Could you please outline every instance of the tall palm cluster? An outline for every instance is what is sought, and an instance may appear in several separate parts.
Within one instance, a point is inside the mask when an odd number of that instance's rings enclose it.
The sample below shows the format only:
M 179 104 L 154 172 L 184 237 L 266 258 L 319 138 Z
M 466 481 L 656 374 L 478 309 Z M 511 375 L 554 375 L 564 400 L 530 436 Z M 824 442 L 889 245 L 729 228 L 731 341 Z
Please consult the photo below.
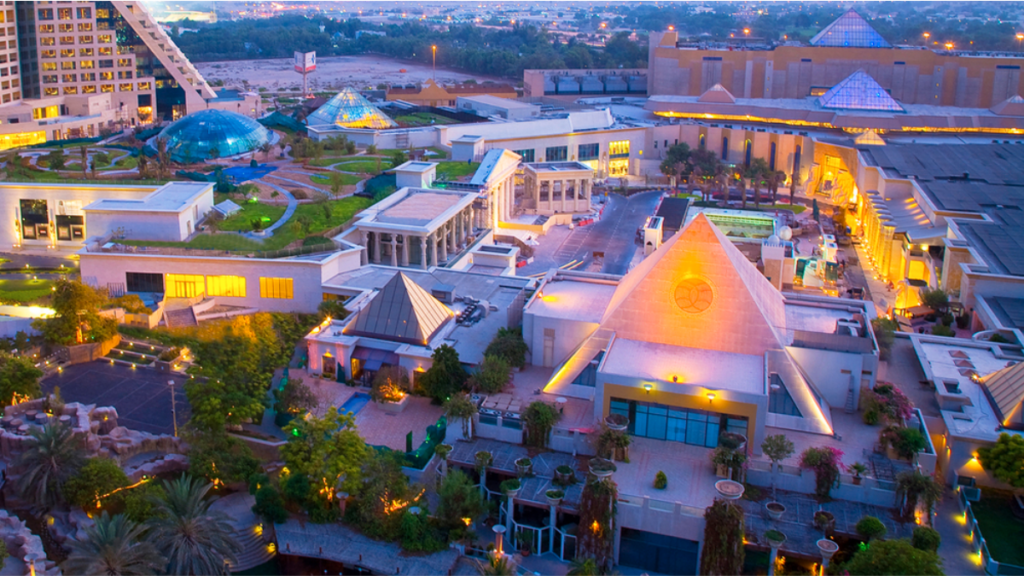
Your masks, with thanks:
M 70 554 L 62 566 L 63 572 L 69 574 L 104 574 L 110 576 L 146 575 L 160 573 L 188 575 L 222 574 L 242 549 L 225 514 L 210 510 L 211 501 L 205 498 L 213 485 L 186 475 L 176 480 L 163 482 L 165 496 L 153 499 L 154 515 L 146 524 L 139 524 L 120 514 L 111 517 L 105 511 L 86 532 L 85 540 L 69 540 Z M 38 512 L 63 504 L 64 485 L 84 464 L 81 441 L 66 424 L 53 424 L 31 431 L 30 445 L 16 460 L 13 467 L 21 473 L 16 488 L 21 497 L 32 504 Z

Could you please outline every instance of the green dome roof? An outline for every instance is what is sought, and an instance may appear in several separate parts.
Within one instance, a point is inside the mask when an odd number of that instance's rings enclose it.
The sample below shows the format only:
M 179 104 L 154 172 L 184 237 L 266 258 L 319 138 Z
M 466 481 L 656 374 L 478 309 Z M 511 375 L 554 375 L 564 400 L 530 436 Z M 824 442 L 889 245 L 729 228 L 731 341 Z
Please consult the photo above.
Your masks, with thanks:
M 166 140 L 167 150 L 172 160 L 185 163 L 222 157 L 227 157 L 252 152 L 273 139 L 273 133 L 253 119 L 231 111 L 211 109 L 196 112 L 179 119 L 166 128 L 157 137 Z

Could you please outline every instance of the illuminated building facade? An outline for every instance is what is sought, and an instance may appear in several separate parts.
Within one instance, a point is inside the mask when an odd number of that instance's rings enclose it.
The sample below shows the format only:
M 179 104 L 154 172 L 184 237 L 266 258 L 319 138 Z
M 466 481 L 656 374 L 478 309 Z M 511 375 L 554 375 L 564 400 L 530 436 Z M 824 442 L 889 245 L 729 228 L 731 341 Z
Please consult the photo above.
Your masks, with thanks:
M 397 124 L 352 88 L 348 86 L 307 117 L 306 123 L 310 126 L 333 125 L 349 128 L 383 129 L 397 127 Z

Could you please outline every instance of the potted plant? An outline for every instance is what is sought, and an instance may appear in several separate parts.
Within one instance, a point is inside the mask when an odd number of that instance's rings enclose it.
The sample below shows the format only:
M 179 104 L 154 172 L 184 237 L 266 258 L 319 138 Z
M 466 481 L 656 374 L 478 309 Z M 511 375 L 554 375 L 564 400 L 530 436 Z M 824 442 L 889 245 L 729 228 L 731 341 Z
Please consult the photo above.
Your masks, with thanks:
M 475 456 L 475 461 L 476 467 L 478 471 L 482 471 L 489 467 L 493 459 L 491 452 L 484 450 L 477 452 Z
M 560 465 L 555 469 L 554 484 L 565 487 L 575 483 L 575 476 L 574 471 L 569 465 Z
M 880 443 L 887 447 L 887 451 L 890 458 L 897 458 L 909 461 L 913 461 L 914 457 L 927 446 L 927 442 L 923 434 L 918 429 L 905 427 L 890 426 L 883 430 L 880 436 Z
M 765 533 L 765 538 L 767 542 L 771 548 L 776 549 L 780 547 L 786 540 L 786 536 L 782 532 L 773 529 L 769 530 Z
M 555 489 L 545 491 L 545 496 L 547 501 L 549 505 L 554 506 L 558 506 L 561 501 L 564 497 L 564 491 Z
M 520 552 L 523 557 L 529 556 L 532 551 L 534 534 L 532 530 L 521 530 L 518 539 L 520 547 Z
M 435 447 L 435 453 L 438 457 L 440 461 L 441 472 L 441 476 L 447 476 L 447 457 L 453 449 L 453 446 L 448 444 L 440 444 Z
M 765 504 L 766 511 L 771 519 L 776 521 L 781 519 L 786 510 L 785 506 L 779 502 L 775 501 L 772 501 Z
M 622 432 L 627 430 L 629 420 L 626 416 L 619 414 L 612 413 L 605 417 L 604 422 L 609 429 Z
M 667 488 L 667 475 L 662 471 L 657 471 L 654 482 L 654 488 L 656 489 L 663 490 Z
M 621 461 L 628 462 L 628 447 L 631 442 L 631 437 L 623 430 L 616 429 L 605 425 L 603 425 L 597 439 L 597 455 L 604 458 L 609 458 L 615 461 Z M 610 416 L 621 416 L 616 414 Z
M 854 474 L 853 481 L 853 485 L 860 485 L 862 482 L 862 475 L 868 471 L 868 467 L 864 464 L 859 462 L 855 462 L 854 464 L 850 465 L 849 470 Z
M 617 469 L 616 465 L 610 460 L 604 458 L 597 457 L 590 459 L 589 464 L 590 472 L 599 479 L 602 479 L 611 476 Z
M 746 456 L 744 453 L 732 450 L 720 445 L 712 453 L 711 459 L 716 468 L 716 474 L 721 478 L 732 479 L 737 476 L 737 472 L 742 469 L 746 461 Z
M 519 479 L 513 478 L 501 482 L 500 487 L 500 491 L 513 499 L 518 494 L 521 489 L 521 483 Z
M 532 474 L 532 460 L 527 457 L 516 459 L 515 464 L 518 476 L 521 478 Z
M 833 514 L 823 510 L 818 510 L 813 517 L 813 526 L 827 534 L 833 531 L 835 526 L 835 518 Z
M 747 439 L 745 435 L 732 432 L 722 432 L 719 437 L 719 446 L 724 447 L 730 450 L 738 452 L 744 452 L 745 450 Z

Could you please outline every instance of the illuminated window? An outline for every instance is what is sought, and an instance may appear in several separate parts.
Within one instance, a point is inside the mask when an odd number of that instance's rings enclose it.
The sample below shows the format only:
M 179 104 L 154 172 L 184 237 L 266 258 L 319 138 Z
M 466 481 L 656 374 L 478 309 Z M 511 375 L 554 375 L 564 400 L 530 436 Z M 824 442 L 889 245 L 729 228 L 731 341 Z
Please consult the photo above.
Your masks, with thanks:
M 83 57 L 90 57 L 94 56 L 94 49 L 92 48 L 80 48 L 79 51 L 79 55 Z
M 129 83 L 122 83 L 120 84 L 119 85 L 119 91 L 122 92 L 130 92 L 134 90 L 134 88 L 133 84 Z
M 55 105 L 36 108 L 33 109 L 33 119 L 40 119 L 53 118 L 59 116 L 59 106 Z
M 83 93 L 88 94 L 92 94 L 96 93 L 96 87 L 93 85 L 83 86 Z M 86 80 L 85 77 L 87 75 L 83 75 L 83 81 Z M 93 75 L 88 75 L 91 76 Z
M 131 58 L 119 58 L 117 64 L 121 67 L 129 67 L 134 65 L 133 59 Z
M 79 43 L 82 44 L 91 44 L 93 41 L 93 36 L 89 35 L 87 36 L 79 36 Z
M 77 8 L 77 14 L 79 19 L 91 19 L 91 9 L 86 7 L 87 8 Z
M 101 34 L 103 35 L 99 35 L 98 39 L 99 43 L 111 43 L 113 42 L 112 35 L 108 34 Z
M 77 26 L 78 31 L 81 32 L 89 32 L 93 31 L 93 27 L 92 23 L 79 23 Z
M 74 36 L 61 36 L 59 42 L 62 45 L 72 45 L 76 42 Z
M 81 68 L 84 69 L 90 69 L 94 68 L 94 61 L 89 60 L 85 60 L 80 62 Z
M 62 61 L 61 64 L 61 69 L 64 70 L 75 70 L 76 68 L 76 62 L 74 61 Z
M 73 58 L 75 54 L 75 53 L 74 49 L 62 49 L 61 52 L 61 57 L 64 58 Z
M 100 80 L 106 81 L 113 80 L 113 72 L 101 72 L 100 75 Z
M 141 91 L 146 91 L 151 90 L 151 83 L 149 82 L 142 82 L 138 83 L 138 89 Z
M 207 276 L 207 293 L 211 296 L 236 297 L 246 297 L 246 281 L 245 277 L 237 276 Z
M 109 56 L 113 54 L 113 51 L 111 47 L 100 47 L 99 50 L 99 55 L 104 56 Z
M 39 34 L 40 33 L 54 33 L 54 25 L 50 24 L 43 24 L 38 27 Z
M 39 40 L 40 44 L 44 46 L 51 46 L 55 45 L 55 38 L 51 37 L 41 37 Z
M 203 275 L 166 274 L 166 297 L 190 298 L 205 295 L 205 284 Z
M 58 19 L 63 20 L 70 20 L 73 18 L 72 9 L 70 8 L 59 8 L 58 11 Z
M 80 75 L 80 77 L 83 82 L 94 82 L 96 79 L 96 74 L 94 73 L 84 73 Z
M 118 71 L 118 79 L 131 79 L 133 76 L 133 71 L 129 70 L 125 71 Z
M 260 294 L 262 298 L 289 299 L 293 299 L 293 280 L 290 278 L 268 278 L 260 277 Z
M 44 95 L 49 96 L 55 96 L 59 95 L 59 92 L 57 88 L 48 87 L 44 89 Z M 45 137 L 44 140 L 42 141 L 45 141 Z
M 630 141 L 627 140 L 623 141 L 615 141 L 609 143 L 609 155 L 611 158 L 628 157 L 630 152 Z
M 40 78 L 42 78 L 42 83 L 47 84 L 54 84 L 58 82 L 58 75 L 44 75 Z
M 96 8 L 96 18 L 110 18 L 110 13 L 109 9 L 105 8 Z
M 53 20 L 54 15 L 53 13 L 53 9 L 49 8 L 39 9 L 37 12 L 39 20 Z
M 63 88 L 63 94 L 66 95 L 77 95 L 78 93 L 78 88 L 73 86 L 67 86 Z
M 40 53 L 41 58 L 56 58 L 57 55 L 55 50 L 49 49 L 51 50 L 41 50 Z
M 70 24 L 60 24 L 58 27 L 59 32 L 64 33 L 74 32 L 74 25 Z M 49 25 L 51 29 L 52 33 L 52 25 Z
M 43 62 L 42 65 L 42 71 L 56 71 L 57 69 L 57 64 L 54 62 Z
M 62 81 L 68 83 L 77 82 L 77 75 L 75 74 L 63 74 L 62 77 Z
M 105 93 L 109 93 L 114 91 L 114 88 L 112 84 L 105 84 L 101 85 L 101 92 Z

